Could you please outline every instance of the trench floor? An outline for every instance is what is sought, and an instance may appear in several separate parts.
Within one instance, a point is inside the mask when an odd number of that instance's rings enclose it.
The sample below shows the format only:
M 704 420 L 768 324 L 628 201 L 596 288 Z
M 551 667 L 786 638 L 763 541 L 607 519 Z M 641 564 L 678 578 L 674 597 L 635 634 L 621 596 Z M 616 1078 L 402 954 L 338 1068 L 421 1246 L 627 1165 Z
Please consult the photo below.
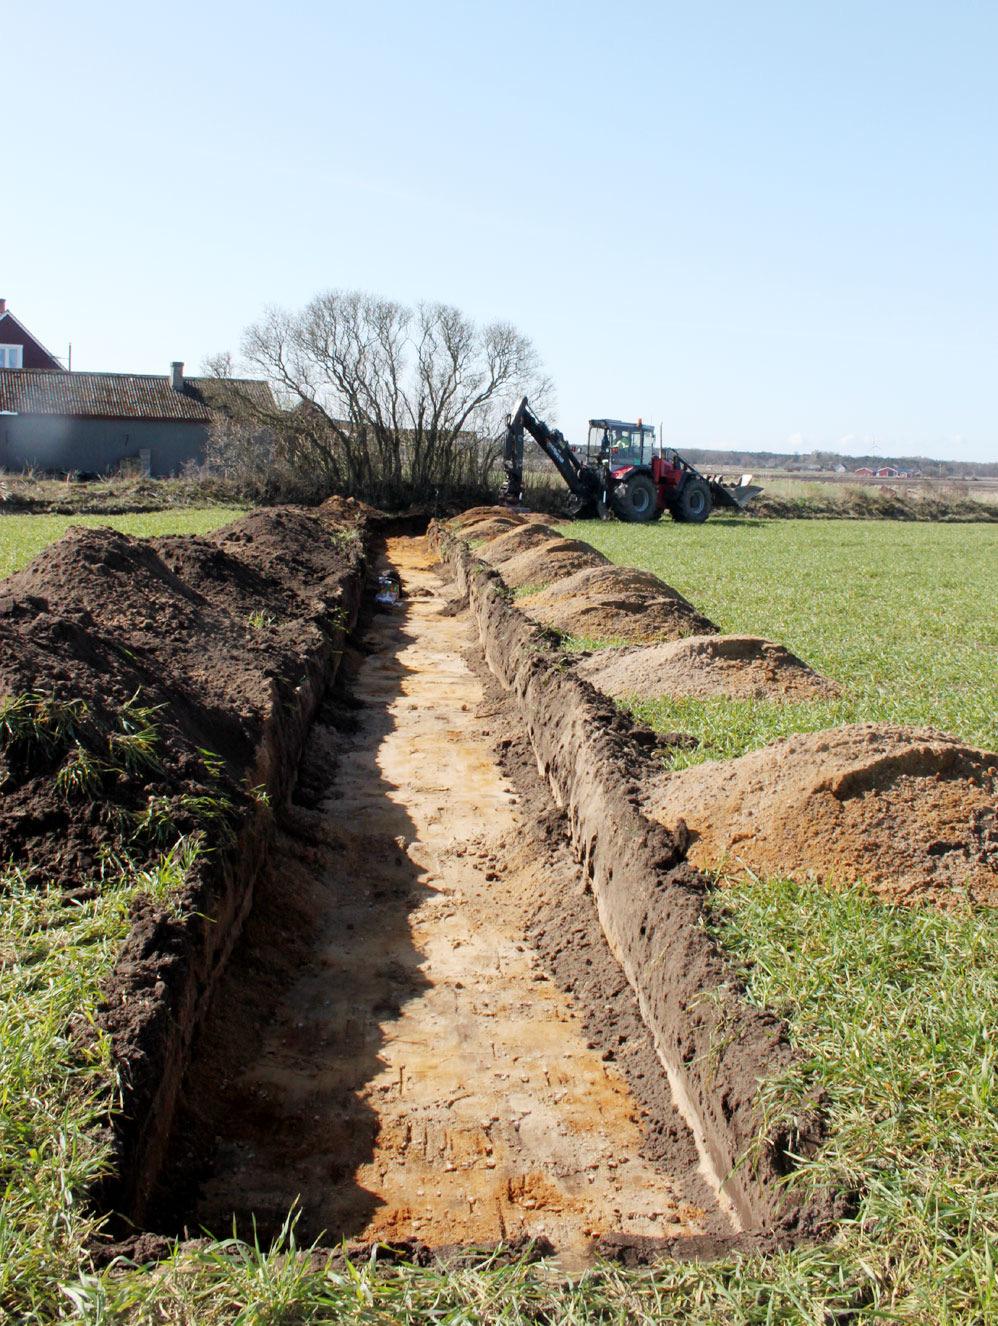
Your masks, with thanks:
M 367 1241 L 418 1240 L 435 1247 L 545 1236 L 563 1253 L 583 1257 L 589 1241 L 603 1234 L 672 1237 L 701 1233 L 712 1215 L 685 1197 L 684 1179 L 643 1156 L 640 1112 L 621 1073 L 594 1048 L 570 999 L 548 978 L 523 935 L 542 869 L 508 848 L 517 838 L 517 797 L 504 778 L 476 717 L 483 690 L 467 659 L 474 640 L 468 613 L 453 610 L 425 539 L 399 538 L 388 541 L 387 558 L 401 575 L 406 594 L 400 604 L 373 617 L 353 665 L 351 691 L 358 705 L 346 730 L 327 733 L 329 760 L 324 766 L 321 731 L 310 760 L 326 768 L 326 779 L 294 834 L 286 834 L 269 904 L 248 928 L 246 963 L 228 978 L 228 1021 L 210 1030 L 202 1054 L 215 1064 L 215 1146 L 187 1224 L 224 1232 L 253 1212 L 265 1230 L 298 1198 L 304 1236 Z M 263 951 L 294 931 L 300 937 L 275 973 Z M 232 1051 L 252 1027 L 252 1052 Z

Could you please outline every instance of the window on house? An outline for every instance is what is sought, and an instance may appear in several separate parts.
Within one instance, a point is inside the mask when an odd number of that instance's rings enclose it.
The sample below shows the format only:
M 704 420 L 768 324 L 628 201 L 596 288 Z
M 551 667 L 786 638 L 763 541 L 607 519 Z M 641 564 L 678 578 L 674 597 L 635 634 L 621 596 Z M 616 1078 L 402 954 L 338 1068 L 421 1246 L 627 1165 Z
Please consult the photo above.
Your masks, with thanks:
M 0 368 L 20 369 L 23 365 L 23 347 L 19 345 L 8 345 L 0 344 Z

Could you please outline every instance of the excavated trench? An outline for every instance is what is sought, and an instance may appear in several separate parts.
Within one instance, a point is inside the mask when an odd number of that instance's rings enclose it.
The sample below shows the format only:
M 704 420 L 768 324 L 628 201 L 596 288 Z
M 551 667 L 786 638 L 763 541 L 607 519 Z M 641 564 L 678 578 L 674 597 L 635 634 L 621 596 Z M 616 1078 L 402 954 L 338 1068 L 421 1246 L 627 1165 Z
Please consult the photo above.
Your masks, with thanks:
M 406 594 L 398 605 L 368 614 L 311 733 L 294 797 L 257 890 L 254 905 L 199 1032 L 183 1085 L 167 1163 L 146 1226 L 167 1233 L 249 1233 L 251 1218 L 263 1238 L 276 1232 L 296 1203 L 302 1239 L 450 1247 L 538 1239 L 571 1263 L 616 1243 L 701 1252 L 731 1239 L 739 1222 L 710 1179 L 712 1168 L 670 1095 L 667 1074 L 632 987 L 605 944 L 589 882 L 575 861 L 511 699 L 486 673 L 473 610 L 459 602 L 425 537 L 389 538 L 382 555 L 400 574 Z

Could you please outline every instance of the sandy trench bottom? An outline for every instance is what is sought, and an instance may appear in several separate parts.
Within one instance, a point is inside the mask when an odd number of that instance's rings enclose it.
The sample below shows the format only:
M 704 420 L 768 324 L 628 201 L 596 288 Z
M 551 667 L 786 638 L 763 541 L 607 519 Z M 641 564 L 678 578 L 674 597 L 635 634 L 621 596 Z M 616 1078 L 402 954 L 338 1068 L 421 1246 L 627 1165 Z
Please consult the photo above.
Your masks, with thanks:
M 218 1229 L 235 1213 L 277 1214 L 297 1197 L 310 1237 L 452 1246 L 545 1236 L 564 1256 L 584 1259 L 589 1241 L 606 1233 L 674 1238 L 703 1232 L 712 1214 L 684 1197 L 683 1179 L 643 1156 L 640 1112 L 622 1075 L 593 1046 L 571 1001 L 545 974 L 523 935 L 539 880 L 524 854 L 503 853 L 517 831 L 517 801 L 475 719 L 483 688 L 466 659 L 475 637 L 468 613 L 453 611 L 425 539 L 389 539 L 386 557 L 401 575 L 406 594 L 399 606 L 376 615 L 367 630 L 350 688 L 360 703 L 350 736 L 336 735 L 335 773 L 312 809 L 322 850 L 289 848 L 288 875 L 303 880 L 296 905 L 309 931 L 309 948 L 283 977 L 270 1007 L 262 1015 L 254 1054 L 221 1084 L 232 1108 L 221 1117 L 214 1161 L 201 1184 L 192 1224 Z

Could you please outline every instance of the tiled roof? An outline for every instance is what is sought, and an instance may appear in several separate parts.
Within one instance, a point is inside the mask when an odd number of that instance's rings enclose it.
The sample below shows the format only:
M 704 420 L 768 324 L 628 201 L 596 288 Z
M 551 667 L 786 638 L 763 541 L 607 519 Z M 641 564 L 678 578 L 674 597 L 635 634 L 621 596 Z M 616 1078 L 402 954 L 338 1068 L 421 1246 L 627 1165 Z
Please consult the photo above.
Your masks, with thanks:
M 231 411 L 242 403 L 265 413 L 274 411 L 277 407 L 269 383 L 256 379 L 210 378 L 185 378 L 185 387 L 188 393 L 211 410 Z
M 203 423 L 210 421 L 212 408 L 224 408 L 223 396 L 245 393 L 258 405 L 274 407 L 269 385 L 251 380 L 225 380 L 224 385 L 218 379 L 186 378 L 184 392 L 174 391 L 168 376 L 31 370 L 0 370 L 0 412 L 98 418 L 163 420 Z

